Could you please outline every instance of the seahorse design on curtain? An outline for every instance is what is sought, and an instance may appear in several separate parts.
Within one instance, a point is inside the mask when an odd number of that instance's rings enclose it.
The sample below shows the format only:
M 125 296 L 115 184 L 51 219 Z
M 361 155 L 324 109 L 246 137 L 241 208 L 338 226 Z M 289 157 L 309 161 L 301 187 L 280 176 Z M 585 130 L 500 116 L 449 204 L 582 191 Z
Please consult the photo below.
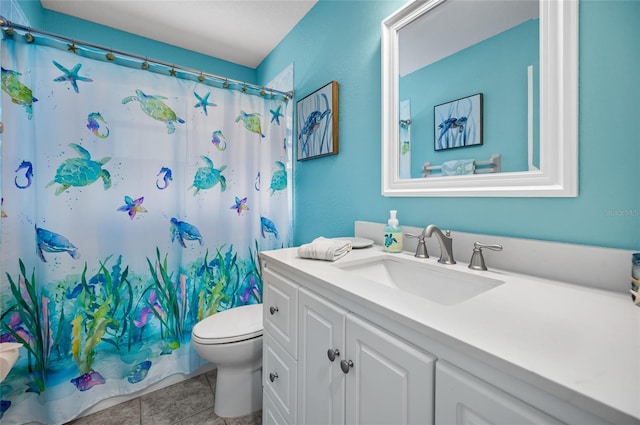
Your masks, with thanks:
M 136 392 L 173 374 L 193 372 L 204 363 L 190 346 L 190 330 L 200 319 L 230 307 L 263 302 L 258 252 L 290 245 L 290 176 L 287 172 L 286 129 L 276 120 L 269 121 L 270 111 L 286 111 L 288 104 L 281 97 L 269 99 L 91 59 L 49 47 L 2 40 L 2 111 L 5 128 L 2 144 L 2 210 L 0 258 L 0 341 L 23 343 L 18 362 L 0 387 L 0 416 L 4 425 L 29 422 L 64 423 L 105 397 Z M 262 189 L 255 181 L 260 174 L 272 184 Z M 195 103 L 194 93 L 206 93 Z M 66 71 L 62 79 L 60 63 Z

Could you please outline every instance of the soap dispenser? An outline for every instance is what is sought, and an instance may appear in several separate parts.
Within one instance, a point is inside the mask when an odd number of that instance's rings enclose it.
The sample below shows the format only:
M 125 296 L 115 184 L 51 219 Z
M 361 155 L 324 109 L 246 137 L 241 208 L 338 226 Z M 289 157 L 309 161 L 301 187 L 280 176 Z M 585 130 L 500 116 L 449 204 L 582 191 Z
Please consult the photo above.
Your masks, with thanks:
M 384 251 L 392 253 L 397 253 L 402 252 L 403 244 L 403 236 L 401 227 L 399 226 L 399 222 L 396 216 L 397 212 L 396 210 L 390 210 L 390 217 L 387 225 L 384 229 Z

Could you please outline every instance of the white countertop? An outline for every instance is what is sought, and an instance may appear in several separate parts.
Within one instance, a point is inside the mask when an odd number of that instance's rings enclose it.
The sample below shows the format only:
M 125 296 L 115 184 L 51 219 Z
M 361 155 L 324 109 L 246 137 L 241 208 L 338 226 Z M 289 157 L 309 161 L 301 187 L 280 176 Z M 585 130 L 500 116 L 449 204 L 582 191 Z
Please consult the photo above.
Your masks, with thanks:
M 415 259 L 411 253 L 387 254 L 377 245 L 364 249 L 354 250 L 341 259 L 334 262 L 298 258 L 297 248 L 261 252 L 264 262 L 274 262 L 284 269 L 304 276 L 341 297 L 358 301 L 405 322 L 429 335 L 437 335 L 454 346 L 474 347 L 488 357 L 502 360 L 509 368 L 524 371 L 525 375 L 540 377 L 535 384 L 545 391 L 558 394 L 568 389 L 577 396 L 572 401 L 581 408 L 601 413 L 604 408 L 610 418 L 627 419 L 627 423 L 640 423 L 640 308 L 632 303 L 629 295 L 558 282 L 499 270 L 473 271 L 467 268 L 466 263 L 449 266 L 438 264 L 435 258 Z M 443 305 L 361 278 L 335 266 L 341 263 L 384 255 L 394 255 L 440 267 L 506 281 L 501 285 L 456 305 Z

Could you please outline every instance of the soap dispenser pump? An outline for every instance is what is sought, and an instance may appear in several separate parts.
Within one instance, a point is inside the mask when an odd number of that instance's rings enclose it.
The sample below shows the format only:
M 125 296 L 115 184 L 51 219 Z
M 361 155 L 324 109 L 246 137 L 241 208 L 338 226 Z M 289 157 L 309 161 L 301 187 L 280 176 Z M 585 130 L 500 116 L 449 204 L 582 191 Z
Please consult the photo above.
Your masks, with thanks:
M 384 251 L 392 253 L 397 253 L 402 252 L 403 244 L 403 236 L 401 227 L 399 226 L 399 222 L 397 218 L 397 210 L 390 210 L 390 217 L 387 224 L 384 229 Z

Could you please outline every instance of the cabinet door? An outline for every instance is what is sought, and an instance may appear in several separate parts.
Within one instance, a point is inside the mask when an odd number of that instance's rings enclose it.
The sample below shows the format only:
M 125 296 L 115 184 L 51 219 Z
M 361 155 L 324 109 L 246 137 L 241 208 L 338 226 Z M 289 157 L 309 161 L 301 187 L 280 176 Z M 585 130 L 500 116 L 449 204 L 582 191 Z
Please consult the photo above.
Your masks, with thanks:
M 439 361 L 436 368 L 436 423 L 440 425 L 455 424 L 459 425 L 540 424 L 561 424 L 557 420 L 466 372 L 444 361 Z
M 434 391 L 435 357 L 380 329 L 352 315 L 348 315 L 346 326 L 348 358 L 353 364 L 346 374 L 347 378 L 346 389 L 346 424 L 432 424 L 434 419 Z
M 343 358 L 344 348 L 345 311 L 301 287 L 299 291 L 299 320 L 298 327 L 299 331 L 298 370 L 298 424 L 309 424 L 336 425 L 344 422 L 344 399 L 345 375 L 340 371 L 339 362 Z M 328 350 L 337 350 L 334 361 L 329 360 Z

